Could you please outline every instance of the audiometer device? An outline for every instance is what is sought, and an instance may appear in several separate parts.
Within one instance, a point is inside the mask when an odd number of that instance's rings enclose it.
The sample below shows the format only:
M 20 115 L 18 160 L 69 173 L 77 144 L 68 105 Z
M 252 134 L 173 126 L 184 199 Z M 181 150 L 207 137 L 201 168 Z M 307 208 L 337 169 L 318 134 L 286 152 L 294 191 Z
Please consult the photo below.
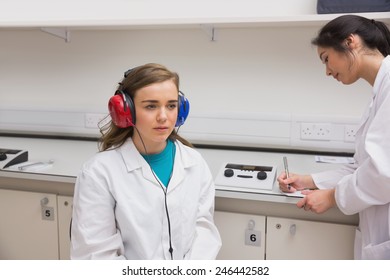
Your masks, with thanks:
M 276 176 L 276 166 L 268 166 L 252 165 L 242 164 L 228 163 L 224 163 L 221 168 L 215 179 L 215 184 L 219 186 L 226 186 L 242 188 L 256 190 L 261 190 L 272 191 Z
M 13 165 L 24 162 L 28 161 L 28 151 L 24 150 L 6 149 L 4 149 L 0 148 L 0 169 L 6 168 Z

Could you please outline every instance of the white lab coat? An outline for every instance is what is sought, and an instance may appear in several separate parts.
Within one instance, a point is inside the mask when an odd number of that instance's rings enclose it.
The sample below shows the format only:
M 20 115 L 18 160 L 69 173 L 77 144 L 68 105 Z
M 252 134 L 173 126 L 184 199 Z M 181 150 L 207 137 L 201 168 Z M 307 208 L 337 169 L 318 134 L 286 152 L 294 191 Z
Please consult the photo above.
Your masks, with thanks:
M 355 154 L 354 156 L 356 163 L 339 170 L 313 174 L 314 181 L 319 188 L 336 188 L 335 196 L 337 205 L 343 213 L 349 215 L 359 213 L 359 227 L 356 232 L 355 241 L 355 259 L 390 259 L 390 139 L 390 56 L 387 56 L 383 61 L 373 87 L 373 99 L 362 118 L 361 125 L 356 135 Z
M 98 153 L 90 160 L 85 163 L 78 176 L 75 188 L 71 235 L 71 259 L 170 259 L 169 244 L 168 221 L 164 201 L 164 192 L 154 176 L 148 164 L 136 149 L 130 137 L 125 144 L 116 149 Z M 219 233 L 213 221 L 215 192 L 211 173 L 205 161 L 197 151 L 184 145 L 176 140 L 176 151 L 173 174 L 169 183 L 167 194 L 167 202 L 169 214 L 174 259 L 215 259 L 221 246 L 221 241 Z

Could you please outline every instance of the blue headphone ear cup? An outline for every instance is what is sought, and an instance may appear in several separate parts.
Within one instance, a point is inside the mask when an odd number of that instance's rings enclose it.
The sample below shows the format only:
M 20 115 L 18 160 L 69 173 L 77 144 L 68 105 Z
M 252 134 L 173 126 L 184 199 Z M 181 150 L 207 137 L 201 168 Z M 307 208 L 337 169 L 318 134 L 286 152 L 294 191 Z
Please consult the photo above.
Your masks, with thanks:
M 130 127 L 135 125 L 135 109 L 134 104 L 130 96 L 121 90 L 117 90 L 115 95 L 110 98 L 108 106 L 111 118 L 113 122 L 117 127 L 121 128 L 125 128 Z
M 183 93 L 179 91 L 178 106 L 178 115 L 175 127 L 178 127 L 184 124 L 185 121 L 189 114 L 190 106 L 190 104 L 188 100 L 184 95 Z

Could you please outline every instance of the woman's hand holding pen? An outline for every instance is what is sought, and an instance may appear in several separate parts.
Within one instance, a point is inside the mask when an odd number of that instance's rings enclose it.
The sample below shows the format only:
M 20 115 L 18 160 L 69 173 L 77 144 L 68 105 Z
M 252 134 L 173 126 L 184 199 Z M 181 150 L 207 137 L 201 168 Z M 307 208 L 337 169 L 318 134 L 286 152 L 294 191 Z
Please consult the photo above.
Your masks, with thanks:
M 335 189 L 316 190 L 317 188 L 311 176 L 309 175 L 301 175 L 290 173 L 288 179 L 285 172 L 282 172 L 277 179 L 279 183 L 280 191 L 287 192 L 291 193 L 297 191 L 301 191 L 302 194 L 306 196 L 297 202 L 297 207 L 302 208 L 307 211 L 312 211 L 316 213 L 322 213 L 335 206 L 336 206 L 335 195 Z
M 316 189 L 316 187 L 311 176 L 309 175 L 301 175 L 290 173 L 288 177 L 287 176 L 286 172 L 282 172 L 278 177 L 277 180 L 279 183 L 279 187 L 281 191 L 289 193 L 292 193 L 296 191 L 302 191 L 306 189 Z

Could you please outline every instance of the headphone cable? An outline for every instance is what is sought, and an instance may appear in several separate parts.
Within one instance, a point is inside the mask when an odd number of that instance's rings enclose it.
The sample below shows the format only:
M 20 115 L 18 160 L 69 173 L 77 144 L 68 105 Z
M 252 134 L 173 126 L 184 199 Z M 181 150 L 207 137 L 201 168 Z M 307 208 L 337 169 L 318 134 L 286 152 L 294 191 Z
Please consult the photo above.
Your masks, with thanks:
M 145 151 L 146 160 L 149 166 L 154 177 L 164 193 L 164 199 L 165 209 L 167 217 L 168 228 L 169 238 L 169 251 L 171 258 L 172 261 L 173 259 L 173 251 L 171 233 L 171 229 L 170 218 L 167 203 L 167 191 L 168 187 L 167 185 L 165 189 L 160 181 L 157 177 L 151 166 L 148 152 L 147 151 L 146 146 L 139 131 L 134 124 L 133 128 L 134 127 L 138 134 L 140 138 L 142 144 Z M 171 178 L 173 171 L 173 169 L 169 177 Z M 174 165 L 174 160 L 173 163 Z

